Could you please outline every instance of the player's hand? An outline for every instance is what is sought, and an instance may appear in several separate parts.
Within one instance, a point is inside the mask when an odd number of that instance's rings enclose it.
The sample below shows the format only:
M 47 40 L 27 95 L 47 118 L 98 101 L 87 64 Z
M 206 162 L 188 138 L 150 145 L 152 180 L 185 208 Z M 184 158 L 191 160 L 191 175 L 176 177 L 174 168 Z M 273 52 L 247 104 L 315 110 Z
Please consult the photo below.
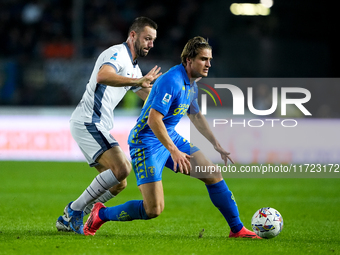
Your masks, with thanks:
M 151 88 L 152 86 L 151 82 L 152 82 L 158 78 L 162 73 L 160 71 L 161 67 L 158 67 L 157 65 L 149 71 L 146 75 L 139 79 L 138 83 L 140 87 L 147 88 Z
M 221 155 L 222 160 L 224 161 L 225 165 L 227 165 L 228 159 L 234 164 L 234 162 L 230 156 L 229 157 L 230 153 L 224 150 L 219 143 L 214 146 L 215 150 L 219 152 Z
M 187 175 L 190 173 L 191 168 L 190 159 L 192 156 L 189 155 L 178 150 L 174 151 L 176 152 L 171 153 L 171 156 L 173 160 L 174 164 L 174 172 L 180 172 Z

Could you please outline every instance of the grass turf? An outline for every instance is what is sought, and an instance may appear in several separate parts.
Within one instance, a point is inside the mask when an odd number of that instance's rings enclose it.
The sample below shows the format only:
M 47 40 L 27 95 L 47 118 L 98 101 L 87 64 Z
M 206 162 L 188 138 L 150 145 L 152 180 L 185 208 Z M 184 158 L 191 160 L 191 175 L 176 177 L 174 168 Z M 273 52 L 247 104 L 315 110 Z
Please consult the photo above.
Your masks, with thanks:
M 2 162 L 0 164 L 0 178 L 3 182 L 0 186 L 0 254 L 167 254 L 257 254 L 261 253 L 290 254 L 340 254 L 340 240 L 338 232 L 340 228 L 340 184 L 340 179 L 226 179 L 227 184 L 234 194 L 239 207 L 241 219 L 247 228 L 250 229 L 250 219 L 257 209 L 268 206 L 273 207 L 280 211 L 284 220 L 284 227 L 282 233 L 274 239 L 262 240 L 228 239 L 229 229 L 223 217 L 210 201 L 205 187 L 200 181 L 165 170 L 163 174 L 163 180 L 165 196 L 165 209 L 161 216 L 150 221 L 111 222 L 104 224 L 94 237 L 87 237 L 70 233 L 58 232 L 55 227 L 56 218 L 61 215 L 66 204 L 78 197 L 96 175 L 95 170 L 88 167 L 86 163 L 36 162 Z M 134 175 L 132 172 L 128 179 L 128 187 L 118 196 L 106 204 L 109 206 L 123 203 L 129 200 L 142 198 L 136 185 Z

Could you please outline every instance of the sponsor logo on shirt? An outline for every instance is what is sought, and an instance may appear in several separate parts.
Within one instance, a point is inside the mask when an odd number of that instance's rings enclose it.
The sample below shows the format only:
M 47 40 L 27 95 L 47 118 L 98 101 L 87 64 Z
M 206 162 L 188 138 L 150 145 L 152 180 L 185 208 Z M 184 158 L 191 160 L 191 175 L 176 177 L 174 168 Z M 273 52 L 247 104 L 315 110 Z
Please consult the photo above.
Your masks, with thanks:
M 174 111 L 173 115 L 185 115 L 185 114 L 187 111 L 189 107 L 189 104 L 180 104 Z

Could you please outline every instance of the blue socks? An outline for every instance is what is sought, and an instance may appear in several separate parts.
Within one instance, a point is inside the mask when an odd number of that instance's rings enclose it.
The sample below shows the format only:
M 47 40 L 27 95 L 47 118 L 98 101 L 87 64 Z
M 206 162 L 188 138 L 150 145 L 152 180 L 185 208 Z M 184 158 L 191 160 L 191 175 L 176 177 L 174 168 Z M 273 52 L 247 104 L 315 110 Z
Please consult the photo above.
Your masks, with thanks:
M 243 224 L 240 220 L 239 215 L 238 208 L 232 193 L 228 188 L 224 180 L 220 181 L 220 182 L 206 186 L 208 190 L 210 198 L 212 202 L 220 211 L 228 223 L 230 227 L 232 232 L 235 233 L 239 232 L 243 228 Z
M 149 219 L 149 218 L 146 213 L 143 204 L 143 200 L 132 200 L 118 206 L 103 208 L 99 211 L 99 217 L 104 221 L 131 221 L 137 219 L 145 219 L 143 220 Z
M 238 208 L 232 193 L 228 188 L 224 180 L 217 183 L 209 185 L 206 185 L 210 198 L 212 202 L 220 211 L 228 223 L 233 233 L 239 232 L 242 228 L 243 224 L 240 220 L 239 215 Z M 143 204 L 143 200 L 132 200 L 117 206 L 104 208 L 99 211 L 99 217 L 104 221 L 130 221 L 138 219 L 142 219 L 146 220 L 149 219 L 145 211 Z

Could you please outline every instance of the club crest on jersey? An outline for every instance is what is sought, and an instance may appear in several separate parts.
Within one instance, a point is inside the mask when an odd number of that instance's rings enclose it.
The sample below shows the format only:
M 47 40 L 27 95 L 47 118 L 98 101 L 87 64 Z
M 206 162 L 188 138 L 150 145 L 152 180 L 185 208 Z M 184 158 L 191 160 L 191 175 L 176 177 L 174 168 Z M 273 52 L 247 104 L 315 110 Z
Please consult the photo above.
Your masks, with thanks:
M 118 53 L 115 53 L 110 59 L 116 60 Z
M 173 95 L 171 95 L 167 93 L 166 93 L 162 100 L 163 105 L 164 104 L 168 104 L 172 96 Z

